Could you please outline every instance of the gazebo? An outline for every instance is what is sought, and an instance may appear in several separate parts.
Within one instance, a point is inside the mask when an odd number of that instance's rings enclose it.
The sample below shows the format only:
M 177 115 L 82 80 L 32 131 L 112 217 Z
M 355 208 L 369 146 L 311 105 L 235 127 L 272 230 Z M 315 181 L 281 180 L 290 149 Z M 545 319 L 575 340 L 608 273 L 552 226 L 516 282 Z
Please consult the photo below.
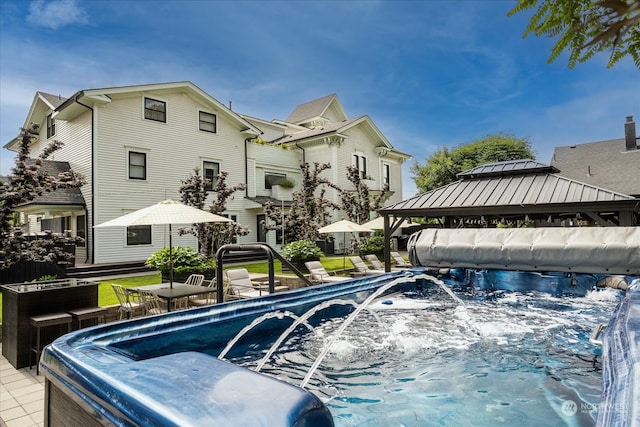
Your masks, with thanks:
M 402 221 L 407 218 L 438 219 L 441 227 L 450 228 L 477 227 L 496 227 L 500 223 L 529 220 L 536 226 L 570 226 L 587 225 L 610 226 L 634 226 L 640 224 L 640 199 L 563 177 L 557 168 L 528 159 L 523 159 L 482 165 L 458 174 L 458 181 L 383 208 L 378 211 L 385 221 L 385 267 L 390 270 L 389 253 L 390 249 L 389 238 Z

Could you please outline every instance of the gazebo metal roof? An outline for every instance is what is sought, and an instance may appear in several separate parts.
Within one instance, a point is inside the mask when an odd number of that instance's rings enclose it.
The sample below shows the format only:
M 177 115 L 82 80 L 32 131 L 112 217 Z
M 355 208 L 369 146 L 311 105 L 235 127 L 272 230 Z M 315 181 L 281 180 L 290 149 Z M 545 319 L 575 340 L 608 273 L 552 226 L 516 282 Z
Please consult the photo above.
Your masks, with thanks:
M 452 216 L 456 217 L 481 216 L 545 215 L 583 212 L 596 213 L 624 211 L 634 213 L 640 212 L 640 200 L 631 196 L 587 184 L 561 176 L 556 168 L 528 159 L 482 165 L 457 175 L 461 180 L 385 207 L 379 211 L 383 215 L 392 215 L 398 217 L 433 217 Z

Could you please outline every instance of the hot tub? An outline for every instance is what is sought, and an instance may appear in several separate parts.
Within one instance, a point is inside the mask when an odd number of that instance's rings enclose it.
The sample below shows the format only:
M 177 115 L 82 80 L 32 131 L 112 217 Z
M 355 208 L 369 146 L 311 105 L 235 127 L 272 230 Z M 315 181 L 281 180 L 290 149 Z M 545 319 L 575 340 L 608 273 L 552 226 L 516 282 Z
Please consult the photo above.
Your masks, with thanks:
M 558 310 L 559 319 L 563 319 L 573 300 L 501 291 L 482 294 L 490 304 L 499 297 L 505 321 L 487 321 L 478 317 L 487 307 L 474 308 L 473 303 L 482 292 L 459 284 L 454 290 L 464 298 L 469 314 L 460 313 L 459 304 L 438 286 L 423 279 L 426 269 L 418 268 L 410 270 L 272 295 L 261 298 L 178 312 L 95 327 L 67 335 L 47 347 L 41 364 L 46 380 L 46 412 L 49 425 L 85 425 L 278 426 L 332 426 L 335 407 L 349 404 L 374 405 L 369 394 L 345 399 L 338 394 L 326 399 L 333 382 L 321 373 L 324 390 L 309 391 L 281 380 L 296 375 L 271 369 L 268 376 L 240 366 L 247 357 L 244 352 L 262 355 L 291 322 L 326 301 L 340 301 L 321 316 L 343 319 L 378 289 L 390 287 L 365 310 L 373 316 L 360 325 L 375 345 L 374 331 L 385 330 L 384 310 L 395 309 L 392 319 L 405 312 L 407 303 L 419 305 L 422 314 L 445 320 L 444 325 L 455 325 L 455 345 L 445 344 L 431 345 L 411 356 L 422 358 L 451 351 L 459 342 L 471 339 L 476 346 L 475 334 L 486 340 L 498 353 L 500 346 L 516 344 L 521 337 L 512 335 L 517 326 L 509 323 L 505 309 L 519 311 L 518 306 L 538 304 L 536 311 Z M 581 404 L 578 391 L 569 396 L 554 390 L 556 383 L 546 384 L 548 374 L 542 374 L 541 387 L 555 395 L 548 398 L 549 403 L 530 401 L 531 405 L 562 413 L 562 406 L 574 401 L 578 408 L 572 415 L 579 425 L 594 425 L 596 412 L 607 426 L 618 419 L 627 420 L 637 416 L 636 397 L 628 391 L 637 389 L 637 378 L 632 376 L 621 383 L 618 375 L 622 368 L 636 373 L 638 341 L 632 325 L 623 320 L 640 309 L 636 288 L 627 293 L 613 321 L 617 325 L 607 329 L 605 353 L 618 361 L 605 360 L 603 370 L 611 373 L 602 396 L 617 403 L 605 406 L 606 416 L 593 396 Z M 440 396 L 424 391 L 419 396 L 412 394 L 412 402 L 421 402 L 418 410 L 430 413 L 455 408 L 457 399 L 469 406 L 470 399 L 457 395 L 461 384 L 476 382 L 476 373 L 449 371 L 449 379 L 443 377 L 435 390 L 448 390 Z M 477 425 L 506 409 L 507 397 L 486 407 L 482 399 L 498 392 L 479 384 L 471 396 L 485 410 L 466 425 Z M 248 325 L 258 320 L 255 335 L 238 344 L 226 357 L 237 363 L 217 359 L 224 346 Z M 588 345 L 588 325 L 580 325 L 587 341 L 577 345 L 580 358 L 586 353 L 596 364 L 601 350 Z M 379 425 L 375 420 L 348 424 L 353 415 L 338 411 L 338 425 Z M 428 374 L 417 374 L 411 380 L 399 378 L 389 380 L 389 385 L 400 389 Z M 565 356 L 542 363 L 557 376 L 556 367 L 569 358 Z M 625 336 L 617 351 L 610 346 L 610 335 L 619 336 L 622 330 Z M 574 312 L 582 312 L 592 305 L 582 296 Z M 453 331 L 436 329 L 428 333 L 451 337 Z M 545 328 L 556 327 L 543 324 L 533 340 L 545 337 Z M 425 334 L 416 333 L 413 337 L 403 336 L 405 344 Z M 358 366 L 360 354 L 346 365 Z M 381 349 L 385 355 L 392 354 L 396 347 Z M 492 374 L 507 381 L 500 373 L 502 364 Z M 466 330 L 475 316 L 476 330 Z M 523 313 L 525 330 L 530 314 Z M 360 338 L 348 335 L 347 344 Z M 571 334 L 577 329 L 572 326 L 566 330 Z M 297 365 L 301 360 L 296 356 L 291 356 Z M 622 414 L 620 402 L 627 402 Z M 426 298 L 414 299 L 416 292 Z M 419 413 L 408 417 L 421 419 Z M 325 328 L 314 323 L 311 328 Z M 267 317 L 276 311 L 280 316 Z M 377 379 L 376 373 L 366 375 Z M 523 337 L 531 332 L 522 330 Z

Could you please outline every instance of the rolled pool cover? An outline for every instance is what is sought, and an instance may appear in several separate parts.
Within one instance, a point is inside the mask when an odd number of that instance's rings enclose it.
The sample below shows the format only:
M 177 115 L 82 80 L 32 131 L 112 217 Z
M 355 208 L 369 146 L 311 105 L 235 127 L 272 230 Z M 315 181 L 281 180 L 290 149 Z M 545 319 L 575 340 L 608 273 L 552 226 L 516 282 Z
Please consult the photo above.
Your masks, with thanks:
M 424 229 L 412 235 L 408 243 L 408 250 L 412 265 L 430 267 L 471 268 L 507 270 L 569 272 L 629 275 L 640 275 L 640 227 L 548 227 L 546 228 L 514 228 L 502 229 L 498 228 L 466 229 Z

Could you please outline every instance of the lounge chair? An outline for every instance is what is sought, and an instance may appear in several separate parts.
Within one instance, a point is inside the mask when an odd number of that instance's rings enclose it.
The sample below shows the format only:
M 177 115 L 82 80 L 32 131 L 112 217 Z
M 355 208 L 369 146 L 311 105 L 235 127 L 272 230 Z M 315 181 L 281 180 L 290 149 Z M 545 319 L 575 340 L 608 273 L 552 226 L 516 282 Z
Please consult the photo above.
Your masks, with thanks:
M 384 264 L 381 262 L 375 254 L 368 254 L 364 256 L 367 262 L 368 261 L 374 269 L 381 270 L 385 270 Z
M 357 274 L 369 275 L 380 274 L 385 273 L 384 269 L 381 270 L 377 269 L 370 269 L 365 263 L 359 256 L 353 256 L 349 258 L 355 269 Z
M 239 299 L 257 297 L 269 292 L 261 292 L 260 288 L 256 288 L 250 277 L 249 272 L 244 268 L 239 268 L 237 269 L 228 269 L 225 273 L 229 282 L 227 295 L 228 299 Z
M 367 254 L 369 255 L 365 255 L 365 260 L 369 262 L 374 269 L 379 270 L 385 270 L 385 266 L 384 265 L 375 254 Z M 398 270 L 398 268 L 396 268 L 392 267 L 392 270 Z
M 139 301 L 136 297 L 136 300 L 131 300 L 127 292 L 123 286 L 118 284 L 111 284 L 113 290 L 117 298 L 120 305 L 119 310 L 119 319 L 121 320 L 126 317 L 128 319 L 133 317 L 137 314 L 144 315 L 144 303 Z
M 412 267 L 412 264 L 411 264 L 404 260 L 404 259 L 398 252 L 392 251 L 391 250 L 390 254 L 394 261 L 396 266 L 400 268 L 407 268 Z
M 317 283 L 324 283 L 342 281 L 348 279 L 344 277 L 339 277 L 330 275 L 324 268 L 322 264 L 318 261 L 309 261 L 304 263 L 306 267 L 310 273 L 310 277 L 312 282 Z

